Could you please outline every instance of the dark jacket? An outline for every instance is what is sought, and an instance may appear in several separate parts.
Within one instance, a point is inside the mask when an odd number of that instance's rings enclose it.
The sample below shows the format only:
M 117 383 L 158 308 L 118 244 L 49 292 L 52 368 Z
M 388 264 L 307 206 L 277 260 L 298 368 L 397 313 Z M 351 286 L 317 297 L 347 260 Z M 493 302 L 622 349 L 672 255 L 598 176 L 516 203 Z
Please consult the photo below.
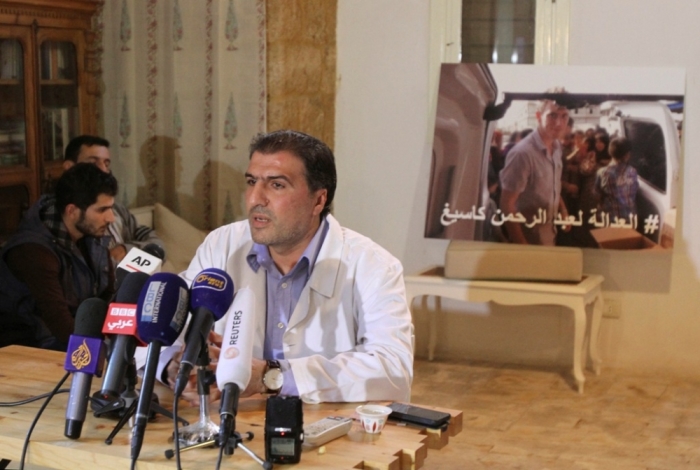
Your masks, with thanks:
M 76 244 L 59 238 L 43 223 L 41 214 L 55 202 L 51 196 L 44 196 L 30 209 L 16 231 L 0 252 L 0 347 L 15 344 L 54 349 L 64 349 L 67 341 L 67 331 L 71 332 L 76 311 L 81 302 L 90 297 L 100 297 L 108 301 L 113 291 L 112 267 L 107 247 L 109 238 L 83 237 L 84 248 L 90 257 L 90 262 L 86 260 Z M 30 269 L 39 279 L 47 270 L 47 266 L 58 267 L 58 280 L 50 279 L 51 286 L 32 285 L 33 279 L 20 280 L 8 261 L 8 254 L 14 250 L 15 254 L 23 252 L 33 256 L 28 256 L 30 265 L 23 264 L 21 268 Z M 61 331 L 51 330 L 47 324 L 61 325 Z M 36 262 L 37 257 L 45 262 Z

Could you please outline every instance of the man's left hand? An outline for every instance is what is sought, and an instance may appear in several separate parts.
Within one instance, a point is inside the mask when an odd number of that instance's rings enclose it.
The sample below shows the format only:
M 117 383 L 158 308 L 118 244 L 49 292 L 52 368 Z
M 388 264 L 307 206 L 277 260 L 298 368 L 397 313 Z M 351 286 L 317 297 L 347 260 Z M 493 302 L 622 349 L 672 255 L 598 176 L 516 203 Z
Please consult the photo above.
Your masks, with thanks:
M 241 393 L 240 397 L 248 397 L 260 393 L 265 393 L 266 389 L 263 383 L 263 376 L 267 365 L 267 361 L 261 359 L 253 358 L 252 361 L 252 371 L 249 383 L 245 390 Z

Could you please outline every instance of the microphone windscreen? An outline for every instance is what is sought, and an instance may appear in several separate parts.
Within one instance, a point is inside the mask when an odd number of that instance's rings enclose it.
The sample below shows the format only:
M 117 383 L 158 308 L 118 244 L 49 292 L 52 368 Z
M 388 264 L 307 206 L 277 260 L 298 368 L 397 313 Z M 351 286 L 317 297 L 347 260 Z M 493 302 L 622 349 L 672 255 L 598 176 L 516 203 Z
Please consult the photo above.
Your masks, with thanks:
M 256 327 L 256 307 L 255 297 L 250 287 L 240 288 L 236 294 L 226 322 L 216 373 L 217 384 L 219 389 L 223 391 L 226 384 L 235 383 L 242 390 L 246 389 L 252 374 L 252 358 Z
M 115 302 L 119 303 L 136 304 L 139 298 L 141 290 L 150 277 L 148 274 L 141 272 L 129 272 L 126 276 L 120 286 L 115 298 Z
M 108 305 L 104 300 L 97 298 L 88 298 L 80 304 L 76 312 L 75 320 L 74 335 L 97 338 L 102 338 L 102 327 L 106 317 Z
M 195 313 L 199 308 L 203 307 L 212 313 L 215 319 L 218 320 L 224 316 L 230 307 L 233 301 L 234 288 L 232 279 L 225 271 L 215 268 L 208 268 L 199 273 L 192 284 L 190 291 L 190 310 Z
M 179 335 L 184 325 L 188 311 L 189 293 L 185 281 L 175 274 L 171 273 L 156 273 L 150 277 L 148 281 L 142 288 L 137 305 L 137 329 L 139 337 L 145 342 L 159 341 L 163 345 L 167 346 L 172 345 Z
M 164 248 L 154 243 L 149 243 L 151 244 L 148 244 L 143 247 L 143 251 L 162 260 L 166 259 L 165 258 L 165 253 Z

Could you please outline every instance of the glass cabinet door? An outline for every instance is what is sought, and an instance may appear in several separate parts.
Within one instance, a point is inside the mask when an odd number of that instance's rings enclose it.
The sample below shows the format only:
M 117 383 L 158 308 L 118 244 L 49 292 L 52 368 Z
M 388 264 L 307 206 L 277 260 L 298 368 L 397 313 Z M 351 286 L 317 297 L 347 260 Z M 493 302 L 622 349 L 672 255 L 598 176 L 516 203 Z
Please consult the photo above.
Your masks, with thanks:
M 70 139 L 78 135 L 80 128 L 79 105 L 79 97 L 76 47 L 72 42 L 64 41 L 46 40 L 41 43 L 39 56 L 40 62 L 40 109 L 41 145 L 44 162 L 59 162 L 63 160 L 64 150 Z
M 16 38 L 0 38 L 0 167 L 27 166 L 26 123 L 24 65 L 24 53 L 22 43 Z

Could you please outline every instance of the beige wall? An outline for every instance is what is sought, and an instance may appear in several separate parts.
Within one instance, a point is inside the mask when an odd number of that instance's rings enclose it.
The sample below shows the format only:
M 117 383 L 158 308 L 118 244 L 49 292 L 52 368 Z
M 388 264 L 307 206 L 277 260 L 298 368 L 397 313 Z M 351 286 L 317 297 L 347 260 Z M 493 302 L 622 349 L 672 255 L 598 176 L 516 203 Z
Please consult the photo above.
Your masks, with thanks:
M 700 42 L 694 36 L 700 17 L 700 3 L 676 0 L 571 0 L 569 55 L 571 65 L 678 66 L 687 68 L 687 79 L 681 204 L 673 254 L 645 255 L 587 249 L 584 255 L 584 270 L 605 275 L 604 291 L 623 300 L 621 319 L 604 319 L 601 330 L 603 369 L 613 367 L 635 372 L 700 376 L 700 199 L 700 137 Z M 339 179 L 335 215 L 343 224 L 373 238 L 401 260 L 409 273 L 443 262 L 446 243 L 421 237 L 427 198 L 432 126 L 429 117 L 429 59 L 429 4 L 423 0 L 338 0 L 338 74 L 343 77 L 336 104 L 336 145 Z M 556 306 L 533 309 L 444 302 L 437 356 L 524 363 L 538 366 L 563 365 L 571 359 L 571 318 Z M 415 317 L 418 355 L 425 355 L 427 315 L 421 312 Z
M 337 0 L 266 0 L 267 14 L 268 120 L 268 130 L 291 128 L 316 136 L 333 148 L 334 140 L 335 114 L 336 33 Z

